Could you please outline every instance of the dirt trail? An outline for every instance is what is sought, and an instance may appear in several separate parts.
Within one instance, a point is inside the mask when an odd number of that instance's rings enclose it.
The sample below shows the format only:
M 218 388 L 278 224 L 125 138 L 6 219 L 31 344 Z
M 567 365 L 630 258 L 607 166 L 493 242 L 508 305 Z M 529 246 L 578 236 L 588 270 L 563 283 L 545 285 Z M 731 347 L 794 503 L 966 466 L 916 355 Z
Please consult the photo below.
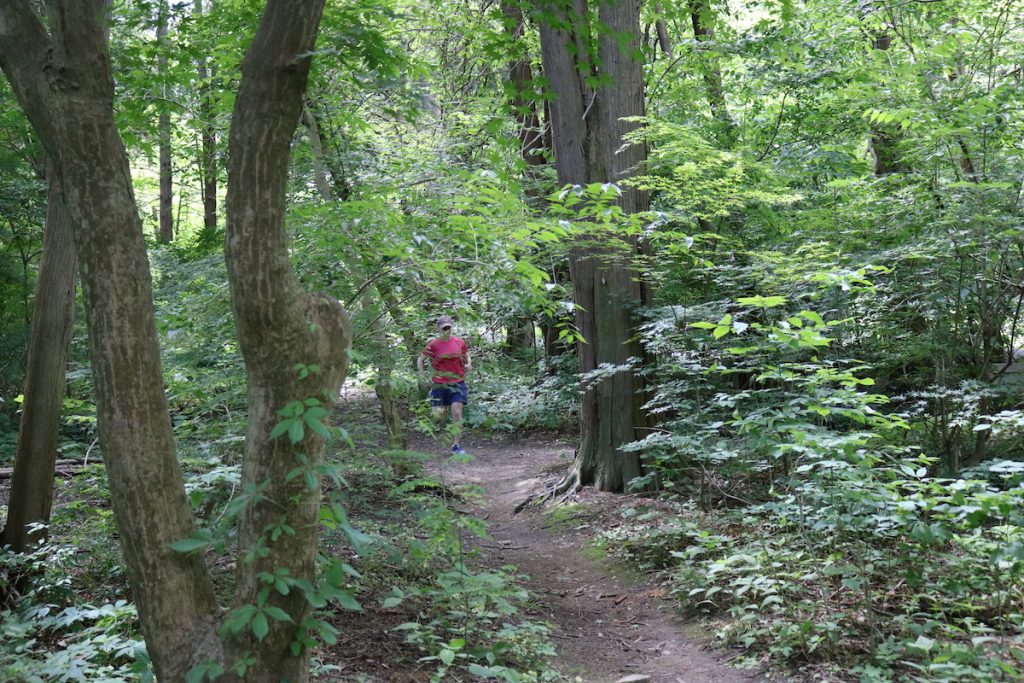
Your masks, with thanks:
M 612 683 L 631 676 L 654 683 L 746 683 L 765 680 L 759 673 L 731 668 L 723 663 L 723 656 L 683 633 L 684 626 L 672 613 L 672 601 L 664 599 L 664 590 L 613 575 L 607 567 L 588 557 L 583 548 L 590 531 L 578 532 L 573 523 L 554 523 L 535 509 L 512 515 L 515 505 L 532 492 L 541 491 L 556 463 L 569 461 L 573 445 L 548 439 L 502 442 L 471 439 L 466 447 L 474 457 L 470 463 L 435 462 L 434 471 L 450 484 L 473 482 L 487 491 L 479 514 L 486 519 L 492 538 L 480 543 L 484 563 L 493 567 L 512 563 L 531 578 L 527 585 L 540 605 L 530 616 L 556 624 L 554 640 L 559 652 L 556 668 L 586 683 Z M 586 494 L 599 499 L 603 494 Z M 424 445 L 424 451 L 437 449 Z

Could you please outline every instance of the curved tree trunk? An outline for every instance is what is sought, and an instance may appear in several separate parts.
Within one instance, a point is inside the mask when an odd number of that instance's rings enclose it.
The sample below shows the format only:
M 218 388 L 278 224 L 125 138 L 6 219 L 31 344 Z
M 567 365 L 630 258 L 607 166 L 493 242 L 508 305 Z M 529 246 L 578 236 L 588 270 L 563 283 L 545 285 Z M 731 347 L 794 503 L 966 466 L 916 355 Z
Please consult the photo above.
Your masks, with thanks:
M 218 658 L 219 642 L 208 638 L 218 614 L 212 586 L 201 557 L 173 552 L 169 545 L 192 534 L 194 525 L 175 454 L 173 436 L 164 393 L 155 325 L 148 259 L 134 196 L 127 154 L 116 129 L 113 114 L 114 89 L 106 37 L 106 2 L 49 2 L 48 31 L 28 0 L 0 2 L 0 62 L 20 103 L 47 150 L 63 183 L 64 197 L 71 219 L 83 288 L 97 406 L 97 424 L 110 484 L 111 497 L 127 570 L 151 656 L 162 680 L 179 680 L 191 665 L 193 656 Z
M 48 172 L 50 183 L 45 231 L 35 297 L 21 418 L 6 524 L 0 539 L 0 546 L 9 544 L 14 552 L 23 552 L 47 537 L 46 530 L 31 531 L 28 525 L 49 523 L 53 494 L 54 469 L 58 444 L 60 414 L 62 405 L 68 352 L 73 333 L 75 294 L 75 256 L 70 220 L 63 200 L 60 179 L 50 168 Z
M 324 0 L 269 0 L 259 28 L 245 56 L 230 133 L 226 253 L 232 305 L 248 378 L 249 417 L 242 475 L 243 487 L 259 487 L 264 495 L 240 513 L 239 542 L 242 554 L 261 545 L 272 550 L 266 557 L 258 553 L 248 562 L 238 562 L 235 606 L 256 604 L 264 584 L 258 575 L 286 570 L 292 578 L 314 582 L 320 499 L 319 487 L 308 488 L 303 477 L 287 478 L 295 467 L 316 467 L 322 457 L 324 442 L 308 425 L 301 440 L 293 444 L 286 435 L 272 440 L 269 434 L 282 417 L 276 412 L 290 403 L 310 399 L 332 406 L 347 368 L 352 333 L 347 313 L 335 298 L 304 292 L 290 265 L 284 227 L 286 190 L 291 144 L 302 110 L 302 100 Z M 304 593 L 295 589 L 286 596 L 272 591 L 266 603 L 286 611 L 292 621 L 271 621 L 269 634 L 261 641 L 241 642 L 241 648 L 259 651 L 260 667 L 247 675 L 246 681 L 308 680 L 308 654 L 291 652 L 295 629 L 311 612 Z M 307 377 L 295 367 L 300 364 L 310 372 Z

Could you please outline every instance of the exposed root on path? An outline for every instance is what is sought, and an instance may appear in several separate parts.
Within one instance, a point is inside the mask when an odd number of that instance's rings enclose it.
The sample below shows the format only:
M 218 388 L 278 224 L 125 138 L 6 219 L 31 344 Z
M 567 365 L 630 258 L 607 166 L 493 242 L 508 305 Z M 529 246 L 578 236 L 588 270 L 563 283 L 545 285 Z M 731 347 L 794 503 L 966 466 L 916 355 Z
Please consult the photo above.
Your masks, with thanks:
M 583 488 L 581 481 L 578 459 L 573 464 L 565 475 L 557 482 L 552 484 L 544 491 L 530 495 L 513 507 L 513 516 L 530 507 L 540 507 L 557 498 L 557 504 L 563 504 L 574 501 L 577 493 Z

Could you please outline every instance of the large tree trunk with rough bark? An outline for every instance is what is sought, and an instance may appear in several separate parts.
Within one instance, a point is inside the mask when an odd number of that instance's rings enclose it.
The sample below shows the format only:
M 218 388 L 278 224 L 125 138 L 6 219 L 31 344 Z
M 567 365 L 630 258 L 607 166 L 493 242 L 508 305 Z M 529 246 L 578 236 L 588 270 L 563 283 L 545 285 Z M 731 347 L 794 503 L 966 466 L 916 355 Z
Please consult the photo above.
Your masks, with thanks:
M 73 332 L 75 297 L 75 257 L 70 220 L 63 198 L 60 179 L 50 168 L 47 173 L 50 182 L 46 223 L 35 296 L 21 417 L 6 525 L 0 538 L 0 546 L 9 545 L 14 552 L 24 552 L 47 536 L 45 529 L 33 531 L 29 525 L 49 523 L 53 494 L 53 485 L 68 352 Z
M 287 477 L 295 467 L 317 467 L 322 457 L 324 441 L 309 427 L 297 444 L 284 436 L 272 440 L 269 435 L 281 418 L 277 411 L 287 405 L 312 399 L 329 408 L 334 402 L 347 367 L 351 337 L 349 318 L 340 303 L 327 295 L 305 293 L 291 268 L 284 229 L 285 202 L 291 144 L 302 110 L 302 101 L 324 0 L 271 0 L 242 65 L 242 77 L 230 130 L 226 252 L 232 304 L 248 378 L 249 417 L 242 474 L 243 487 L 259 487 L 264 495 L 243 510 L 239 520 L 239 545 L 242 552 L 264 545 L 272 552 L 238 564 L 235 605 L 256 604 L 264 584 L 259 574 L 285 571 L 295 579 L 314 582 L 320 499 L 319 487 L 308 488 L 304 477 Z M 242 644 L 259 652 L 261 669 L 246 681 L 305 681 L 308 677 L 309 656 L 291 652 L 295 629 L 311 612 L 302 590 L 294 590 L 285 595 L 273 591 L 266 602 L 290 615 L 291 622 L 273 621 L 265 639 Z M 284 525 L 289 533 L 273 533 Z
M 163 387 L 147 253 L 134 196 L 127 155 L 113 121 L 114 89 L 106 33 L 106 2 L 50 2 L 47 25 L 35 14 L 33 2 L 11 0 L 0 5 L 0 62 L 19 101 L 48 152 L 63 183 L 82 280 L 97 407 L 97 425 L 110 484 L 112 502 L 128 575 L 152 658 L 162 680 L 180 680 L 195 657 L 219 659 L 214 623 L 218 614 L 211 581 L 200 557 L 173 552 L 169 545 L 192 534 L 194 525 L 177 460 Z
M 599 19 L 602 25 L 596 40 L 600 71 L 592 63 L 594 39 L 590 34 L 588 10 L 585 0 L 572 0 L 570 4 L 541 3 L 539 13 L 544 71 L 555 94 L 550 106 L 559 183 L 579 185 L 597 182 L 620 182 L 633 174 L 646 158 L 646 148 L 641 144 L 624 145 L 623 137 L 640 124 L 622 119 L 644 115 L 644 83 L 640 57 L 639 0 L 599 2 Z M 644 355 L 635 337 L 635 313 L 646 297 L 633 260 L 639 245 L 630 242 L 628 251 L 616 249 L 594 237 L 583 237 L 571 251 L 570 266 L 578 328 L 584 339 L 578 346 L 582 372 L 587 373 L 606 363 L 620 365 Z M 621 446 L 642 437 L 648 422 L 641 408 L 646 396 L 643 382 L 634 372 L 623 368 L 611 377 L 584 385 L 581 409 L 581 441 L 572 473 L 567 480 L 573 486 L 592 485 L 607 491 L 623 491 L 630 480 L 643 474 L 638 455 L 620 451 Z M 626 214 L 648 209 L 648 195 L 623 185 L 620 203 Z

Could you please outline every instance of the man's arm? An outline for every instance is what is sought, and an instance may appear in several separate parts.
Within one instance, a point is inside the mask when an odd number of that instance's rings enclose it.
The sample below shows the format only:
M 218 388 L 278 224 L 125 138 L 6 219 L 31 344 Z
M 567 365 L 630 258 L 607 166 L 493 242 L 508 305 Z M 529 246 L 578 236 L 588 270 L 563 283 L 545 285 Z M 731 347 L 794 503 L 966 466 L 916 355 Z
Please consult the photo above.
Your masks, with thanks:
M 465 371 L 468 373 L 472 368 L 472 363 L 470 354 L 467 346 L 464 345 L 463 348 L 462 359 Z

